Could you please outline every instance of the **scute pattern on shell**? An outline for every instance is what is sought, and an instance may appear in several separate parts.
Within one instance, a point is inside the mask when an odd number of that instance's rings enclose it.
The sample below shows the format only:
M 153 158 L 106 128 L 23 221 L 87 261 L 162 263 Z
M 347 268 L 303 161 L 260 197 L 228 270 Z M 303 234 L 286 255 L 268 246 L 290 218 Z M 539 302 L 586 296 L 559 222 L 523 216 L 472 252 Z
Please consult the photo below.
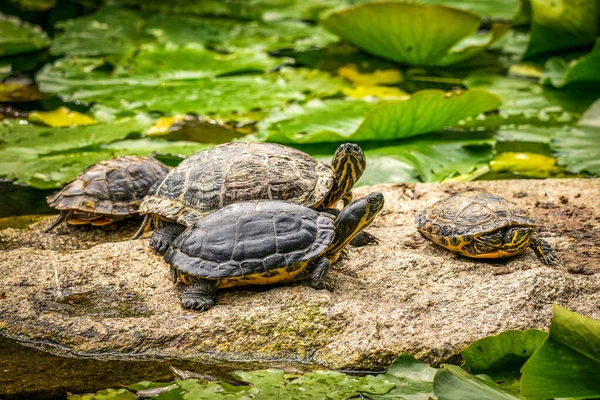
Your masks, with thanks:
M 208 212 L 239 201 L 276 199 L 288 201 L 310 207 L 320 204 L 334 184 L 334 177 L 331 169 L 304 153 L 286 146 L 270 143 L 227 143 L 208 150 L 199 152 L 186 159 L 168 174 L 166 178 L 149 193 L 140 206 L 140 212 L 157 214 L 174 221 L 189 226 Z
M 271 201 L 267 202 L 245 202 L 229 205 L 197 221 L 193 226 L 186 229 L 170 246 L 164 256 L 168 263 L 184 273 L 207 279 L 222 279 L 245 276 L 260 273 L 277 273 L 277 269 L 296 266 L 316 258 L 323 254 L 332 242 L 335 232 L 334 218 L 329 214 L 320 212 L 298 205 L 282 201 Z
M 118 215 L 127 215 L 136 213 L 141 202 L 153 184 L 166 176 L 170 168 L 154 158 L 134 156 L 124 156 L 100 162 L 87 168 L 61 190 L 48 197 L 47 201 L 50 206 L 59 210 L 73 210 L 95 214 Z
M 418 229 L 430 235 L 445 238 L 461 237 L 467 235 L 475 236 L 509 226 L 525 226 L 536 227 L 535 221 L 529 217 L 527 213 L 515 204 L 501 197 L 489 193 L 476 191 L 468 191 L 459 193 L 443 199 L 422 211 L 417 216 L 415 220 Z

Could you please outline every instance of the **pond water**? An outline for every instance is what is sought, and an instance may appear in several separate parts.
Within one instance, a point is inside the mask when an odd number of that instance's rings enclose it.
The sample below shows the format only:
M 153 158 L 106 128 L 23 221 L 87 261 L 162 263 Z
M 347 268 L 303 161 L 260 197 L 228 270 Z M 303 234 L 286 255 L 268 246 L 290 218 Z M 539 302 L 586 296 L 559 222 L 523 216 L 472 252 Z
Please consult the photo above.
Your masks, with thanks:
M 65 399 L 68 393 L 89 393 L 108 388 L 118 388 L 142 381 L 168 382 L 185 377 L 194 377 L 206 380 L 229 380 L 231 372 L 239 370 L 253 370 L 268 367 L 264 363 L 210 363 L 181 360 L 102 360 L 90 358 L 76 358 L 56 355 L 24 345 L 16 341 L 0 335 L 0 400 L 25 399 Z M 307 369 L 306 365 L 294 365 L 268 364 L 269 367 L 303 369 Z

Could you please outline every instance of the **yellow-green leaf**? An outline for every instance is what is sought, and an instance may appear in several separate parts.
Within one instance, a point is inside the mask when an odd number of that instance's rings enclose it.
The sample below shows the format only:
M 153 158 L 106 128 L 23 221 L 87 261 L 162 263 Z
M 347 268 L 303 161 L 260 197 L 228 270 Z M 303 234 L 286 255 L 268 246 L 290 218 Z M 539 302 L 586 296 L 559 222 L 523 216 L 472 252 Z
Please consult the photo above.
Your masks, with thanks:
M 88 125 L 92 125 L 97 123 L 93 118 L 75 111 L 69 109 L 64 106 L 52 111 L 35 111 L 30 113 L 28 119 L 32 122 L 37 122 L 52 127 L 64 127 Z

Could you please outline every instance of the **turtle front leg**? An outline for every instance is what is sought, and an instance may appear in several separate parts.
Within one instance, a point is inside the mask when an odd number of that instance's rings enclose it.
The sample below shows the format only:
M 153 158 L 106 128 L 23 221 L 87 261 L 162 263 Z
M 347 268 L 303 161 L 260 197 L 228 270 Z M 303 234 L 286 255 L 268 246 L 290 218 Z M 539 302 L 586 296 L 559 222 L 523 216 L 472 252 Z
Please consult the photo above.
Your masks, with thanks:
M 554 267 L 561 267 L 562 265 L 558 257 L 548 242 L 542 239 L 538 238 L 533 238 L 530 243 L 530 246 L 533 250 L 538 258 L 546 265 Z
M 61 211 L 57 218 L 50 227 L 46 228 L 43 233 L 47 233 L 54 229 L 57 226 L 64 221 L 70 216 L 70 212 L 66 211 Z
M 215 300 L 218 283 L 216 280 L 212 280 L 200 279 L 200 280 L 185 288 L 180 295 L 180 300 L 182 307 L 202 312 L 207 310 L 215 305 Z
M 320 290 L 324 289 L 331 290 L 333 285 L 327 280 L 328 271 L 331 263 L 327 257 L 321 257 L 320 259 L 316 260 L 312 266 L 312 270 L 310 276 L 308 280 L 309 285 L 315 289 Z
M 167 249 L 170 244 L 174 241 L 176 237 L 180 235 L 186 228 L 185 226 L 175 223 L 171 223 L 155 231 L 152 235 L 150 242 L 150 246 L 154 249 L 156 253 L 163 254 Z

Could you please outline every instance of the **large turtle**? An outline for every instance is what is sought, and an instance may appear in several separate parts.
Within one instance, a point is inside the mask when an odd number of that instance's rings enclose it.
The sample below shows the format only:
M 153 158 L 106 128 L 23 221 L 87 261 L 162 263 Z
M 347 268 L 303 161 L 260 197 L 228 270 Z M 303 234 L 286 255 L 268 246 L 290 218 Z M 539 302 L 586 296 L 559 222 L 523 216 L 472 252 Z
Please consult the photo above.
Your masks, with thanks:
M 546 265 L 560 265 L 558 258 L 549 243 L 542 239 L 535 237 L 534 233 L 537 226 L 523 209 L 501 197 L 489 193 L 477 191 L 468 191 L 459 193 L 443 199 L 420 212 L 416 218 L 417 229 L 425 236 L 441 246 L 468 257 L 477 258 L 501 258 L 510 257 L 524 252 L 528 247 L 532 248 L 539 259 Z
M 354 236 L 371 223 L 384 204 L 382 193 L 372 193 L 353 202 L 342 210 L 337 218 L 330 214 L 285 201 L 257 201 L 232 204 L 200 219 L 187 229 L 170 244 L 164 256 L 167 263 L 171 265 L 171 275 L 175 283 L 178 279 L 189 286 L 181 292 L 181 303 L 183 307 L 202 311 L 214 306 L 217 288 L 248 285 L 258 285 L 292 281 L 307 278 L 309 285 L 316 289 L 325 289 L 330 287 L 327 277 L 329 266 L 337 260 L 343 248 Z
M 100 162 L 87 168 L 63 188 L 47 198 L 48 205 L 61 211 L 55 222 L 44 231 L 48 232 L 66 219 L 67 224 L 74 225 L 90 224 L 94 226 L 102 226 L 137 214 L 140 203 L 152 185 L 166 176 L 170 168 L 152 157 L 124 156 Z
M 271 143 L 227 143 L 196 153 L 185 160 L 152 189 L 140 205 L 140 213 L 147 215 L 133 239 L 139 237 L 152 219 L 162 221 L 163 227 L 154 232 L 151 243 L 161 254 L 179 233 L 208 213 L 232 203 L 253 200 L 284 200 L 317 209 L 333 207 L 341 198 L 347 205 L 351 200 L 351 190 L 362 174 L 366 165 L 364 154 L 358 145 L 349 143 L 339 146 L 330 166 L 320 162 L 303 152 L 283 145 Z M 368 243 L 372 237 L 365 239 Z

